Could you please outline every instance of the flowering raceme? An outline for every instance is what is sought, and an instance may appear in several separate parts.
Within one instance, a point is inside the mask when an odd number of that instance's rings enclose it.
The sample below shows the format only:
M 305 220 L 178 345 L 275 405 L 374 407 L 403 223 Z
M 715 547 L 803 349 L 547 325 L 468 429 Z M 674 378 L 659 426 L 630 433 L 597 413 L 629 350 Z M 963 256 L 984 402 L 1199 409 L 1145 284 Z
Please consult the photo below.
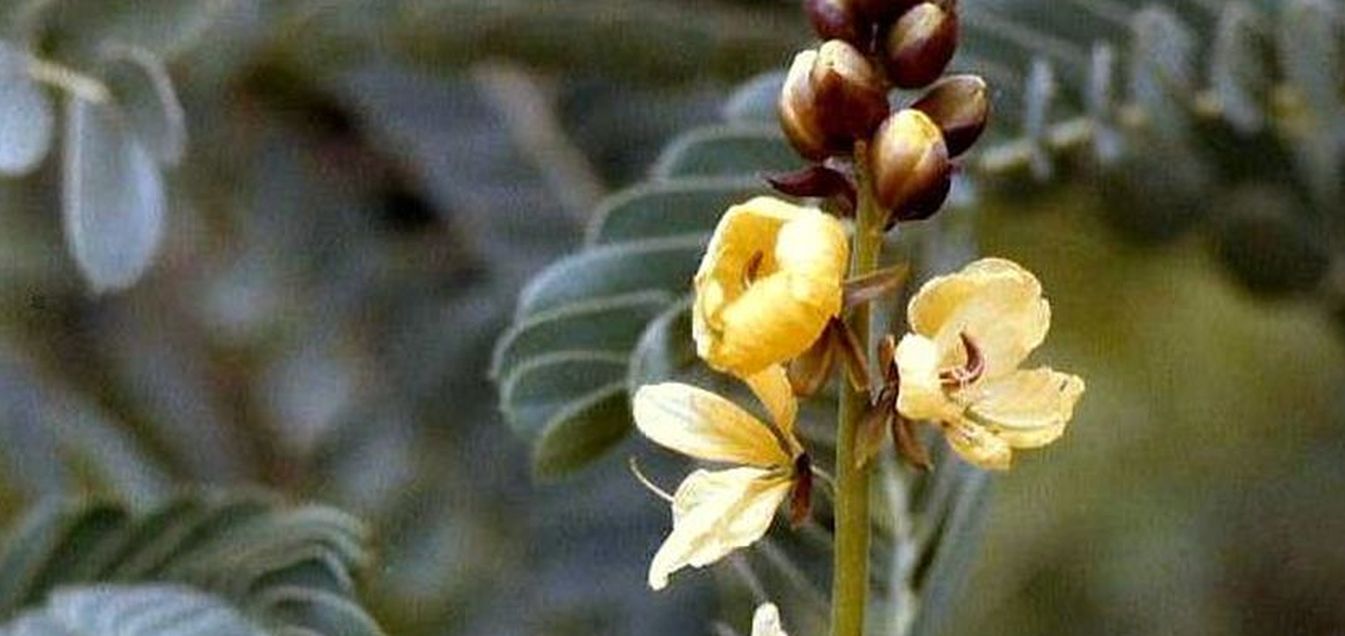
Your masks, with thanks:
M 695 278 L 695 301 L 693 307 L 693 333 L 699 356 L 713 368 L 745 378 L 802 354 L 822 333 L 830 320 L 841 312 L 842 280 L 848 260 L 848 242 L 842 222 L 814 208 L 801 207 L 770 197 L 758 197 L 729 209 L 718 224 Z
M 642 386 L 634 397 L 633 410 L 639 430 L 658 444 L 705 461 L 734 463 L 742 466 L 721 470 L 697 470 L 685 479 L 672 497 L 673 529 L 652 560 L 648 582 L 655 590 L 664 588 L 671 573 L 686 566 L 701 567 L 717 561 L 735 549 L 749 545 L 766 533 L 778 508 L 800 483 L 810 478 L 803 449 L 793 432 L 798 407 L 783 368 L 774 366 L 746 381 L 770 414 L 773 424 L 765 423 L 719 395 L 680 382 Z
M 896 409 L 907 418 L 940 422 L 952 447 L 969 462 L 987 469 L 1008 469 L 1013 448 L 1036 448 L 1056 440 L 1062 433 L 1085 386 L 1080 377 L 1043 368 L 1024 370 L 1018 367 L 1044 339 L 1050 324 L 1050 309 L 1036 276 L 1009 260 L 989 258 L 973 262 L 957 273 L 935 278 L 924 285 L 908 304 L 908 320 L 913 333 L 903 337 L 894 355 L 901 379 Z

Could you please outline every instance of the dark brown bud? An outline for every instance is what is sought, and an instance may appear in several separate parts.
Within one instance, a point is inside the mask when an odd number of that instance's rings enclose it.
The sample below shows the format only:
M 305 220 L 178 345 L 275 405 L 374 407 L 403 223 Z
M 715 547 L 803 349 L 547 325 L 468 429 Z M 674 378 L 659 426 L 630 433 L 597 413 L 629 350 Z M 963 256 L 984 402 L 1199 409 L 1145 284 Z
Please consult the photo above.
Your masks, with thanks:
M 824 40 L 839 39 L 865 49 L 871 45 L 873 28 L 872 23 L 859 17 L 847 0 L 804 0 L 805 10 L 817 34 Z
M 782 129 L 791 144 L 800 155 L 811 160 L 820 161 L 833 154 L 833 148 L 828 147 L 828 140 L 821 127 L 815 96 L 811 81 L 811 72 L 818 55 L 816 50 L 806 50 L 796 55 L 785 80 L 778 105 L 779 117 Z
M 781 94 L 780 115 L 783 128 L 796 149 L 807 158 L 818 160 L 834 154 L 848 153 L 856 139 L 868 139 L 889 113 L 885 81 L 869 60 L 853 46 L 841 40 L 829 40 L 816 52 L 806 51 L 795 57 Z
M 927 114 L 940 128 L 951 157 L 957 157 L 972 146 L 985 129 L 990 113 L 990 104 L 987 85 L 982 78 L 974 75 L 959 75 L 946 78 L 935 84 L 926 95 L 911 106 Z
M 887 97 L 887 84 L 876 67 L 854 46 L 840 40 L 830 40 L 821 46 L 811 74 L 823 131 L 831 137 L 844 140 L 847 147 L 856 139 L 868 139 L 891 111 Z
M 926 219 L 934 214 L 942 204 L 948 193 L 951 183 L 951 166 L 947 146 L 937 125 L 923 112 L 912 109 L 903 109 L 890 117 L 883 123 L 874 139 L 869 159 L 875 192 L 879 203 L 891 212 L 890 222 Z
M 931 2 L 924 2 L 908 10 L 883 35 L 880 44 L 883 61 L 889 77 L 896 86 L 906 89 L 920 88 L 933 82 L 943 73 L 955 53 L 958 39 L 958 20 L 955 10 L 950 6 L 945 8 Z
M 854 12 L 860 17 L 877 24 L 884 24 L 896 18 L 914 5 L 919 4 L 921 0 L 847 0 Z

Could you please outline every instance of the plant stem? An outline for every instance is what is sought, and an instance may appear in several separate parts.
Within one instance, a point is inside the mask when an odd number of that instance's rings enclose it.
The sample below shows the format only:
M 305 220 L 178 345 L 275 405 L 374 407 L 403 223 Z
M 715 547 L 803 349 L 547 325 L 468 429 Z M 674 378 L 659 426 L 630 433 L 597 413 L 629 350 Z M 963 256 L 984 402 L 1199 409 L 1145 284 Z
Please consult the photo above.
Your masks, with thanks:
M 832 595 L 832 636 L 862 636 L 864 627 L 868 593 L 870 466 L 856 467 L 856 430 L 869 404 L 868 390 L 855 390 L 851 383 L 843 381 L 838 414 L 836 457 L 836 476 L 834 572 Z M 861 142 L 856 146 L 855 160 L 859 201 L 849 277 L 861 276 L 874 271 L 878 265 L 885 223 L 884 215 L 874 196 L 867 160 L 868 144 Z M 871 349 L 871 308 L 866 302 L 854 308 L 847 318 L 848 325 L 859 338 L 861 346 L 866 353 Z

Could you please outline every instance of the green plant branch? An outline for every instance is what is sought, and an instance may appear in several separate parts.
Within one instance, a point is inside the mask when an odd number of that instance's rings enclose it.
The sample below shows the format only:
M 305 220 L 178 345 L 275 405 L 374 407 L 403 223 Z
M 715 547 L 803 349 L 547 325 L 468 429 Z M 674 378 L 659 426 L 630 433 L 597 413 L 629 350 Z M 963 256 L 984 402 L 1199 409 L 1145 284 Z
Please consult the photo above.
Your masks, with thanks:
M 836 456 L 836 519 L 832 597 L 832 636 L 861 636 L 864 629 L 869 579 L 870 520 L 869 515 L 871 464 L 856 466 L 857 429 L 870 405 L 867 387 L 858 391 L 850 382 L 842 381 L 838 418 Z M 868 144 L 861 142 L 856 146 L 855 157 L 859 203 L 849 277 L 861 276 L 877 270 L 884 232 L 885 216 L 875 197 L 867 163 Z M 847 319 L 848 325 L 858 337 L 863 351 L 871 350 L 871 310 L 869 304 L 861 304 L 852 310 Z

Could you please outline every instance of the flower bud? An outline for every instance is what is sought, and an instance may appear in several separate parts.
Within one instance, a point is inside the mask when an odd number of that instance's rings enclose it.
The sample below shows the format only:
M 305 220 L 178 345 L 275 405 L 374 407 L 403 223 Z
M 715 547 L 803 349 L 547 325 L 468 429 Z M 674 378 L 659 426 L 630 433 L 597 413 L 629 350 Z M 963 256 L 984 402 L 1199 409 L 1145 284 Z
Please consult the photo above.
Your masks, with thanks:
M 828 141 L 820 126 L 820 119 L 817 112 L 815 96 L 810 79 L 812 68 L 818 55 L 817 51 L 807 50 L 796 55 L 784 82 L 778 105 L 779 118 L 782 129 L 791 144 L 799 154 L 810 160 L 819 161 L 832 154 L 832 149 L 828 147 Z
M 921 0 L 848 0 L 848 4 L 852 7 L 854 13 L 862 18 L 878 24 L 884 24 L 896 18 L 914 5 L 919 4 Z
M 788 74 L 780 97 L 779 112 L 783 130 L 793 145 L 804 157 L 817 161 L 832 155 L 848 152 L 856 139 L 869 138 L 889 112 L 885 82 L 872 64 L 855 47 L 841 40 L 829 40 L 818 51 L 805 51 L 796 56 Z
M 817 34 L 824 40 L 840 39 L 858 47 L 867 48 L 872 44 L 872 23 L 860 18 L 847 0 L 804 0 L 805 10 Z
M 855 139 L 868 139 L 890 113 L 886 84 L 880 73 L 867 58 L 855 47 L 841 40 L 830 40 L 821 46 L 810 77 L 815 93 L 823 131 L 830 136 L 844 140 L 847 148 Z
M 883 35 L 880 43 L 882 58 L 890 79 L 898 87 L 908 89 L 919 88 L 930 84 L 942 74 L 956 51 L 958 36 L 958 18 L 951 6 L 946 9 L 931 2 L 923 2 L 905 12 Z
M 972 146 L 985 129 L 990 112 L 990 105 L 987 86 L 983 79 L 974 75 L 959 75 L 946 78 L 938 82 L 911 107 L 928 115 L 940 128 L 951 157 L 957 157 Z
M 876 197 L 881 205 L 891 212 L 890 222 L 925 219 L 933 215 L 942 204 L 951 186 L 951 165 L 947 146 L 937 125 L 923 112 L 912 109 L 903 109 L 887 119 L 879 129 L 872 145 L 869 159 Z

